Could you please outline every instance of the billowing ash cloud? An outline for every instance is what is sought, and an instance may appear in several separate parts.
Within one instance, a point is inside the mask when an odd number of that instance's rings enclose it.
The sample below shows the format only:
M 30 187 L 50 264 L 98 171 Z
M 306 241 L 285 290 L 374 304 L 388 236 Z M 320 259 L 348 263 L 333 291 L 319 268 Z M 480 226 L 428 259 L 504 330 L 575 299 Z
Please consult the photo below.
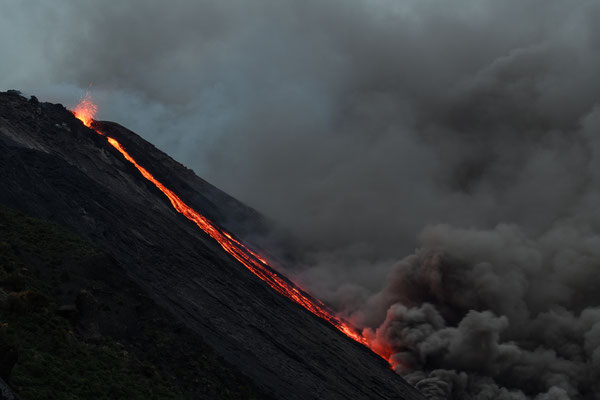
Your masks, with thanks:
M 359 324 L 381 346 L 392 351 L 402 373 L 431 398 L 598 399 L 600 362 L 600 191 L 600 51 L 600 4 L 595 0 L 452 0 L 320 0 L 157 2 L 130 1 L 106 5 L 89 0 L 62 6 L 45 2 L 8 2 L 0 15 L 0 87 L 22 89 L 47 100 L 72 104 L 91 81 L 102 118 L 116 120 L 140 133 L 209 180 L 287 226 L 308 247 L 304 273 L 296 277 Z
M 421 236 L 421 248 L 395 266 L 384 289 L 363 306 L 355 317 L 365 325 L 377 328 L 367 330 L 370 337 L 384 348 L 391 348 L 398 370 L 433 398 L 464 398 L 549 399 L 582 398 L 596 399 L 600 390 L 600 293 L 597 289 L 600 254 L 600 236 L 585 228 L 572 224 L 574 217 L 554 224 L 544 233 L 528 236 L 516 225 L 500 225 L 491 230 L 459 229 L 443 225 L 427 228 Z

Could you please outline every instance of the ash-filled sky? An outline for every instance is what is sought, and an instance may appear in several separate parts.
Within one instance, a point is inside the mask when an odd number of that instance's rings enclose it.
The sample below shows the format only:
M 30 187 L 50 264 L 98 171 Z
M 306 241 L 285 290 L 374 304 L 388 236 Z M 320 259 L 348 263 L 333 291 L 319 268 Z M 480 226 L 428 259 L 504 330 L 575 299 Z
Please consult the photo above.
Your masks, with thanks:
M 60 2 L 7 0 L 0 3 L 0 90 L 15 88 L 47 100 L 73 106 L 91 83 L 101 119 L 114 120 L 137 132 L 211 182 L 279 222 L 314 249 L 301 279 L 310 289 L 339 308 L 403 361 L 402 374 L 433 399 L 600 399 L 600 261 L 600 0 L 287 0 Z

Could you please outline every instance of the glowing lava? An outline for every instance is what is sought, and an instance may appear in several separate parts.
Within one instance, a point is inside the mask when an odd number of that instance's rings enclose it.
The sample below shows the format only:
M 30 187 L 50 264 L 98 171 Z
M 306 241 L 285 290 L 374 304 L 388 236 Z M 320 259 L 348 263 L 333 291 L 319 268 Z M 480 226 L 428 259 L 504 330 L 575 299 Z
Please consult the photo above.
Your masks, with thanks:
M 93 102 L 90 93 L 86 91 L 86 94 L 72 112 L 76 118 L 80 119 L 86 126 L 91 127 L 92 122 L 95 115 L 97 111 L 97 106 Z
M 88 92 L 72 113 L 87 126 L 93 129 L 99 134 L 107 138 L 108 143 L 121 153 L 125 159 L 135 166 L 145 179 L 153 183 L 169 200 L 175 210 L 197 225 L 202 230 L 218 243 L 223 249 L 276 291 L 300 305 L 315 315 L 327 321 L 348 337 L 368 347 L 385 359 L 389 360 L 390 353 L 370 344 L 368 340 L 353 326 L 341 318 L 334 315 L 325 304 L 311 296 L 292 282 L 274 270 L 266 260 L 245 246 L 230 234 L 222 230 L 209 220 L 189 206 L 177 195 L 156 179 L 150 172 L 140 165 L 124 148 L 117 140 L 92 127 L 93 121 L 97 108 L 93 103 L 90 96 Z

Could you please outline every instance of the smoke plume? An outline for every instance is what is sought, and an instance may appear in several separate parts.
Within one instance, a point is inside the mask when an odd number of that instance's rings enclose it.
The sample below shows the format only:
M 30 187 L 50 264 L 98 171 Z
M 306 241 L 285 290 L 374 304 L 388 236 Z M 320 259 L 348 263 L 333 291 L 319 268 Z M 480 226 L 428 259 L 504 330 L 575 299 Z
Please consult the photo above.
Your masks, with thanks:
M 21 89 L 48 101 L 73 104 L 91 81 L 102 119 L 115 120 L 138 132 L 213 183 L 270 216 L 291 231 L 307 249 L 297 279 L 349 317 L 394 358 L 398 371 L 432 399 L 600 399 L 600 210 L 600 23 L 600 3 L 595 0 L 450 0 L 318 0 L 158 2 L 133 1 L 105 4 L 89 0 L 68 4 L 8 1 L 0 15 L 0 45 L 5 62 L 0 63 L 0 87 Z

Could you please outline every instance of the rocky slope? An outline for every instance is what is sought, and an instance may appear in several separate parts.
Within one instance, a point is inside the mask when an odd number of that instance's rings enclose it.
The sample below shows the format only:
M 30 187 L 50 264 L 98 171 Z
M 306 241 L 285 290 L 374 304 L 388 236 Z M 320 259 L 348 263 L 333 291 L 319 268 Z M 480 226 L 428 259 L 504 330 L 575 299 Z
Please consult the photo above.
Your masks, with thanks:
M 195 398 L 220 399 L 262 399 L 270 397 L 257 389 L 248 378 L 220 357 L 193 332 L 143 294 L 138 285 L 130 279 L 112 256 L 59 226 L 31 218 L 0 205 L 0 348 L 0 400 L 10 399 L 11 389 L 1 384 L 7 381 L 23 400 L 73 399 L 182 400 Z
M 348 339 L 330 326 L 272 290 L 221 249 L 215 242 L 173 210 L 165 197 L 99 135 L 84 126 L 63 106 L 29 100 L 13 93 L 2 93 L 0 97 L 0 202 L 39 218 L 47 219 L 69 228 L 111 253 L 133 281 L 154 301 L 255 382 L 260 390 L 282 399 L 421 399 L 421 395 L 392 371 L 384 361 L 364 347 Z M 158 179 L 173 190 L 198 211 L 248 240 L 257 231 L 263 238 L 269 231 L 268 225 L 259 214 L 204 181 L 132 132 L 115 123 L 100 123 L 103 130 L 118 139 L 131 154 Z

